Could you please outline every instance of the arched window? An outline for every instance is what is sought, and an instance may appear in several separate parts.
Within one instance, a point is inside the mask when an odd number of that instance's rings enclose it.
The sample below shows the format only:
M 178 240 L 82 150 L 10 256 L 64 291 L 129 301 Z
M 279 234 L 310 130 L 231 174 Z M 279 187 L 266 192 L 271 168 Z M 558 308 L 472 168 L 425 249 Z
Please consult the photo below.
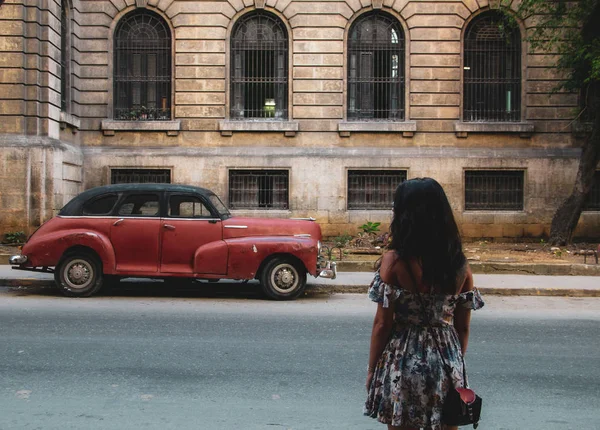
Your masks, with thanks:
M 115 32 L 114 51 L 114 118 L 124 120 L 171 120 L 171 35 L 168 26 L 160 16 L 150 11 L 143 9 L 138 9 L 125 16 L 118 25 Z
M 516 22 L 500 11 L 490 11 L 482 14 L 471 22 L 465 31 L 464 50 L 464 64 L 463 121 L 487 121 L 504 122 L 521 120 L 521 34 Z
M 288 35 L 284 24 L 274 15 L 264 11 L 255 11 L 240 18 L 233 28 L 231 40 L 231 99 L 230 117 L 234 119 L 249 118 L 267 118 L 288 119 Z
M 66 112 L 70 112 L 70 90 L 71 86 L 70 69 L 71 44 L 70 33 L 70 22 L 71 12 L 69 4 L 66 0 L 61 0 L 61 61 L 60 65 L 61 69 L 61 111 Z
M 381 12 L 366 13 L 355 21 L 349 31 L 348 44 L 348 119 L 361 119 L 400 120 L 404 119 L 405 111 L 404 89 L 405 85 L 405 41 L 402 29 L 398 21 L 389 15 Z

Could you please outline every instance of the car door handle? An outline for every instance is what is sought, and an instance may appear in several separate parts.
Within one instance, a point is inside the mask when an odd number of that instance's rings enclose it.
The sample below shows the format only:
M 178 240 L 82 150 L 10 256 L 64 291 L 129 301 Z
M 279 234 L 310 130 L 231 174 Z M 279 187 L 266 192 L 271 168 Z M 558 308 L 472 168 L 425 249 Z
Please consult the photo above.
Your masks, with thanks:
M 175 226 L 167 224 L 164 224 L 163 227 L 168 230 L 175 230 Z
M 119 219 L 113 223 L 113 226 L 117 226 L 124 222 L 124 219 L 122 218 L 120 219 Z

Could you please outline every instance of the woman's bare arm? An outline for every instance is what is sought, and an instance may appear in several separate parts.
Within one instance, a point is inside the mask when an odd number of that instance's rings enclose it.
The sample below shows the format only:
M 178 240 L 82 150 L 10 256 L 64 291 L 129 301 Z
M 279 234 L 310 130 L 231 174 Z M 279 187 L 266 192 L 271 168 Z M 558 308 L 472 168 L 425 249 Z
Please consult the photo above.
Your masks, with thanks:
M 460 306 L 455 309 L 454 316 L 454 326 L 457 332 L 463 355 L 466 354 L 468 343 L 470 326 L 471 310 L 464 307 Z M 470 267 L 466 266 L 466 277 L 460 290 L 460 293 L 472 290 L 474 289 L 472 273 Z
M 387 309 L 379 302 L 373 324 L 370 346 L 368 367 L 367 386 L 368 391 L 373 375 L 373 370 L 377 364 L 388 342 L 392 330 L 394 319 L 394 304 L 392 301 Z M 382 281 L 391 284 L 396 282 L 393 275 L 392 268 L 396 261 L 395 257 L 390 253 L 386 253 L 383 257 L 380 270 L 380 274 Z

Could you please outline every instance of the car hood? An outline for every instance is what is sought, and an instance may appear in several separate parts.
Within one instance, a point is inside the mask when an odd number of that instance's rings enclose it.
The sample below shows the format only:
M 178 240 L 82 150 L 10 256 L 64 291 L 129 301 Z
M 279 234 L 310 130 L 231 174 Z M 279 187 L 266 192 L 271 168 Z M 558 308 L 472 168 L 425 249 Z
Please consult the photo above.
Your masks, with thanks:
M 223 235 L 225 239 L 230 238 L 253 236 L 288 236 L 309 235 L 316 240 L 321 240 L 321 230 L 319 225 L 315 221 L 272 218 L 231 217 L 223 222 Z

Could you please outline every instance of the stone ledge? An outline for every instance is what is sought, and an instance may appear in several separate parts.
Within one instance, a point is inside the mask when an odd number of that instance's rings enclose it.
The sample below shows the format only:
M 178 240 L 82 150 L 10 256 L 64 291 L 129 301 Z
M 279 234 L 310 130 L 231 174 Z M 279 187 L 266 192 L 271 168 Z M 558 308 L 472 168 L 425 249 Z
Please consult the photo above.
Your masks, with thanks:
M 459 121 L 454 123 L 454 129 L 457 137 L 467 138 L 468 133 L 519 133 L 522 138 L 530 137 L 534 130 L 534 124 L 529 122 L 465 122 Z
M 75 133 L 79 130 L 80 126 L 80 119 L 66 112 L 61 111 L 59 121 L 61 130 L 68 127 L 72 128 L 73 133 Z
M 416 121 L 343 121 L 338 124 L 338 131 L 341 137 L 349 137 L 351 132 L 381 132 L 402 133 L 404 137 L 412 137 L 417 130 Z
M 297 121 L 261 120 L 249 121 L 251 120 L 223 120 L 219 122 L 219 129 L 223 136 L 231 136 L 233 132 L 283 132 L 286 137 L 293 137 L 298 132 L 299 126 Z
M 114 135 L 115 131 L 164 131 L 170 136 L 176 136 L 181 129 L 181 120 L 163 121 L 128 121 L 104 119 L 101 123 L 101 129 L 104 133 L 104 135 Z

